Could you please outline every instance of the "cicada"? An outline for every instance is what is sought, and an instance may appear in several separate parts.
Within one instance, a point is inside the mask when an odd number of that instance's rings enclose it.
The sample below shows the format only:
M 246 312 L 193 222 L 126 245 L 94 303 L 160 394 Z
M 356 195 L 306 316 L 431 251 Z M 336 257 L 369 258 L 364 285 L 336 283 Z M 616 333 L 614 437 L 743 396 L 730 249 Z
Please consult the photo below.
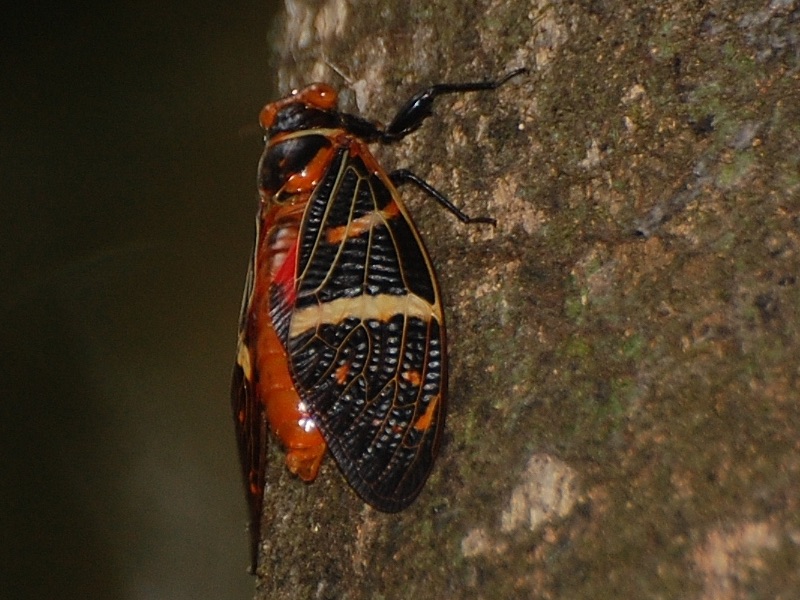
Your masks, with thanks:
M 274 434 L 285 448 L 287 469 L 307 482 L 315 479 L 327 448 L 356 494 L 373 507 L 386 513 L 402 510 L 416 498 L 429 475 L 441 442 L 447 403 L 447 359 L 443 308 L 434 266 L 397 188 L 411 182 L 449 209 L 463 222 L 494 223 L 489 217 L 470 218 L 433 187 L 408 170 L 384 171 L 369 149 L 370 143 L 393 144 L 418 129 L 432 113 L 434 100 L 441 95 L 494 89 L 525 70 L 517 69 L 494 81 L 433 85 L 410 98 L 387 127 L 337 109 L 337 92 L 330 86 L 319 82 L 265 106 L 259 117 L 265 133 L 265 147 L 258 169 L 259 208 L 256 218 L 256 239 L 242 304 L 232 388 L 233 411 L 250 512 L 253 571 L 256 567 L 265 481 L 266 444 Z

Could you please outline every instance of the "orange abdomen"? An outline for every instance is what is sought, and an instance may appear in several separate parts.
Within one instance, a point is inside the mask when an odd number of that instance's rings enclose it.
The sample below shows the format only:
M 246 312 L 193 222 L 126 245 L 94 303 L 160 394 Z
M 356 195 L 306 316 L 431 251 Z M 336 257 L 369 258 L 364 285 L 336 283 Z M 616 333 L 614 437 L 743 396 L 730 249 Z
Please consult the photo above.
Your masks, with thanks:
M 263 404 L 269 427 L 285 447 L 287 468 L 305 481 L 313 481 L 316 477 L 327 447 L 325 442 L 296 390 L 290 374 L 287 354 L 273 326 L 269 308 L 269 291 L 278 272 L 285 267 L 287 256 L 293 256 L 292 250 L 297 238 L 297 227 L 293 223 L 281 220 L 276 213 L 298 212 L 294 207 L 278 207 L 270 211 L 262 224 L 266 229 L 263 247 L 258 248 L 256 271 L 256 286 L 253 305 L 254 319 L 259 325 L 254 331 L 255 366 L 258 377 L 254 387 L 256 395 Z

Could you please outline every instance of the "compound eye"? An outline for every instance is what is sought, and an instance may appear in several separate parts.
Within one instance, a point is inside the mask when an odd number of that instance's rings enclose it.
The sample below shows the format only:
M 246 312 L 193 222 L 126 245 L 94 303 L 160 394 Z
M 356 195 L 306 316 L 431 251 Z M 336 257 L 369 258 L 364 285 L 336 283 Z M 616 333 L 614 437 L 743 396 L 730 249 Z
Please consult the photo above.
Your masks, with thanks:
M 329 85 L 324 83 L 315 83 L 301 90 L 297 91 L 294 95 L 297 100 L 301 101 L 308 106 L 324 110 L 331 110 L 337 107 L 338 95 L 336 90 Z

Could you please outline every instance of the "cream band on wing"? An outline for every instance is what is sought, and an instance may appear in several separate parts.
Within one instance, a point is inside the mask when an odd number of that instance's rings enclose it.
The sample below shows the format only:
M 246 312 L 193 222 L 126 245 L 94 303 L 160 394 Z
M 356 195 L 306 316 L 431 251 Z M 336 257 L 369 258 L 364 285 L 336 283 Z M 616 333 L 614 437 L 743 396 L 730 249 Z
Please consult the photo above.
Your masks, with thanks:
M 397 295 L 384 294 L 375 296 L 363 294 L 352 298 L 341 298 L 314 306 L 305 307 L 293 313 L 289 336 L 294 337 L 324 324 L 336 325 L 348 318 L 356 318 L 362 321 L 372 320 L 385 321 L 398 314 L 427 321 L 434 319 L 441 323 L 442 319 L 441 308 L 437 305 L 432 305 L 415 294 Z

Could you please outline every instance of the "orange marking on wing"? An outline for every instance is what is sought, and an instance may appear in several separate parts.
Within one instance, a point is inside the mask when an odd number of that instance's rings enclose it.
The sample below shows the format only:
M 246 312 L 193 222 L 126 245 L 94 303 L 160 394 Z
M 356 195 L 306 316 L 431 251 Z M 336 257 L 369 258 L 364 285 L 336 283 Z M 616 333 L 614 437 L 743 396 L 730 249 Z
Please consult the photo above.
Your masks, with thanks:
M 437 395 L 432 399 L 425 412 L 414 424 L 414 428 L 420 431 L 425 431 L 430 427 L 435 415 L 440 397 Z
M 255 496 L 261 494 L 261 489 L 259 483 L 259 471 L 253 468 L 249 470 L 248 477 L 248 483 L 250 494 Z
M 347 224 L 342 226 L 331 228 L 326 231 L 326 241 L 331 244 L 336 244 L 341 243 L 345 239 L 357 237 L 368 231 L 373 227 L 381 225 L 386 221 L 390 220 L 400 214 L 397 202 L 393 201 L 382 210 L 371 212 L 358 218 L 354 219 Z
M 339 385 L 344 385 L 347 381 L 347 377 L 350 371 L 350 364 L 343 364 L 336 369 L 335 374 L 335 379 Z
M 417 370 L 408 370 L 401 373 L 401 377 L 410 384 L 415 387 L 419 386 L 421 382 L 421 373 Z

